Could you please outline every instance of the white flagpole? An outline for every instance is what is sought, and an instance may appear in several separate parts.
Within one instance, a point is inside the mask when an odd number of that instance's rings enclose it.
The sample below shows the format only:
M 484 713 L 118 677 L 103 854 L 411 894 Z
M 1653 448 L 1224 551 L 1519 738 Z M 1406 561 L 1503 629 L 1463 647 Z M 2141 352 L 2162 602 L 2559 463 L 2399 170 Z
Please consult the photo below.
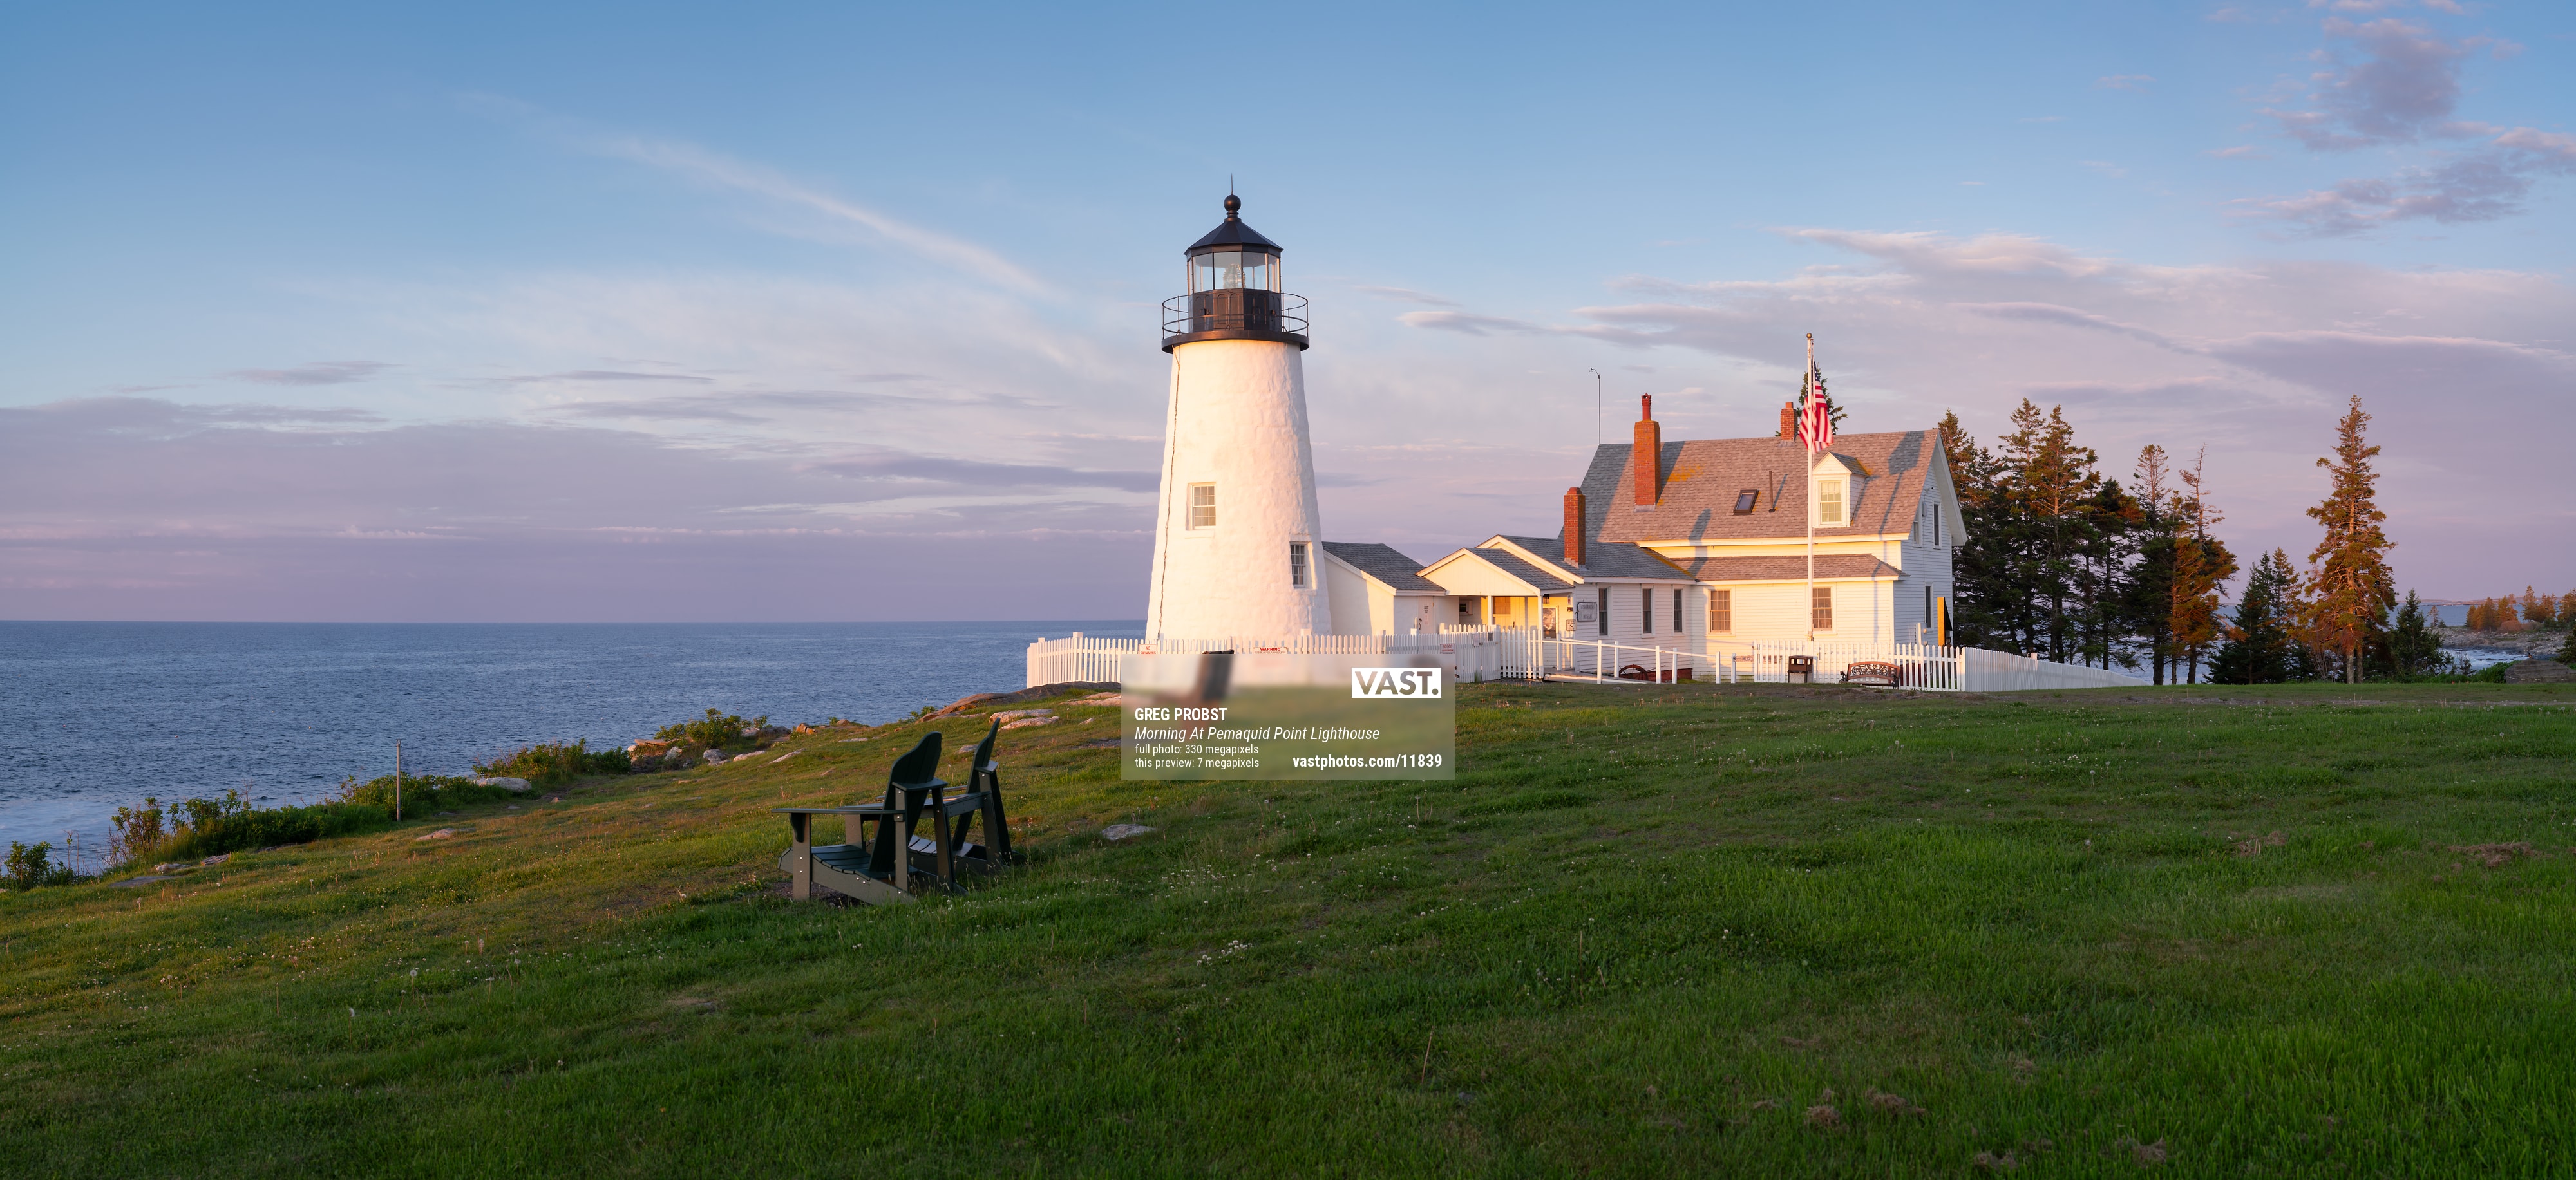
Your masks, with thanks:
M 1812 333 L 1808 333 L 1806 342 L 1808 367 L 1802 375 L 1802 396 L 1800 400 L 1799 434 L 1801 443 L 1808 450 L 1806 492 L 1806 605 L 1809 622 L 1806 632 L 1810 650 L 1808 654 L 1812 656 L 1815 633 L 1813 625 L 1814 555 L 1813 529 L 1816 515 L 1815 452 L 1810 416 L 1812 412 L 1814 362 Z

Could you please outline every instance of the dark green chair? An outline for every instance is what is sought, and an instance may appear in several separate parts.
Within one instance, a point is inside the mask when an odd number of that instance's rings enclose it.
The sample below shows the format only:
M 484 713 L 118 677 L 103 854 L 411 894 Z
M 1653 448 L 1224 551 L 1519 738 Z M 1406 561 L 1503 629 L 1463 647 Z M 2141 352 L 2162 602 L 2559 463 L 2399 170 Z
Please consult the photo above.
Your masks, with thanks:
M 791 897 L 806 900 L 816 884 L 875 905 L 915 900 L 914 876 L 924 869 L 917 854 L 926 842 L 935 855 L 928 869 L 943 888 L 956 889 L 946 840 L 924 841 L 912 834 L 925 812 L 944 817 L 943 796 L 948 784 L 934 777 L 943 736 L 933 731 L 893 764 L 882 802 L 855 806 L 774 808 L 773 812 L 789 816 L 792 844 L 780 863 L 791 879 Z M 835 845 L 815 845 L 811 826 L 816 816 L 843 816 L 845 841 Z M 876 824 L 872 839 L 865 825 Z
M 916 848 L 927 855 L 935 855 L 943 844 L 951 865 L 990 871 L 1017 863 L 1010 845 L 1010 831 L 994 751 L 1002 722 L 997 718 L 968 756 L 969 784 L 957 797 L 940 801 L 935 842 L 916 837 Z M 982 817 L 984 844 L 967 841 L 967 834 L 978 816 Z

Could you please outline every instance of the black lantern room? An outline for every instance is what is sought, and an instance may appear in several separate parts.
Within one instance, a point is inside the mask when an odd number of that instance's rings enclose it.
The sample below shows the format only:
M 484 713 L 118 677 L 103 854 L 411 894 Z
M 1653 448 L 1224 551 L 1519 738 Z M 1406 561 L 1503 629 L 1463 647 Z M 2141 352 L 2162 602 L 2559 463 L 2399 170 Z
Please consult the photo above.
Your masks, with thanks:
M 1226 220 L 1185 250 L 1187 294 L 1165 301 L 1164 350 L 1168 352 L 1184 342 L 1231 339 L 1270 340 L 1308 348 L 1305 298 L 1282 292 L 1280 247 L 1239 219 L 1240 199 L 1230 193 L 1225 200 Z

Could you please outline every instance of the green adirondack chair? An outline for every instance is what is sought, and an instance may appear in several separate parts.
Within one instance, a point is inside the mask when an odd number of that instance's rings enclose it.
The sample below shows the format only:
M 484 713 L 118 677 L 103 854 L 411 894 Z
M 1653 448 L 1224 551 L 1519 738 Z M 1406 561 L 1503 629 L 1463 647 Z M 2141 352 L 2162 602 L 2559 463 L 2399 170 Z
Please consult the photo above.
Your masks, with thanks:
M 792 898 L 809 899 L 816 884 L 870 904 L 904 903 L 916 900 L 917 839 L 912 833 L 926 811 L 938 816 L 947 783 L 934 777 L 943 737 L 933 731 L 893 764 L 883 800 L 876 804 L 774 808 L 772 812 L 789 817 L 792 844 L 779 863 L 790 876 Z M 816 845 L 812 825 L 817 817 L 838 815 L 844 819 L 844 843 Z M 955 889 L 944 841 L 929 841 L 937 852 L 931 872 L 940 888 Z M 877 825 L 872 838 L 866 829 L 869 823 Z
M 994 751 L 1002 721 L 995 719 L 983 738 L 968 755 L 969 786 L 953 798 L 941 798 L 935 806 L 938 812 L 934 836 L 913 838 L 916 851 L 930 858 L 946 853 L 946 868 L 967 867 L 989 872 L 1016 863 L 1010 844 L 1010 833 Z M 966 836 L 979 815 L 984 823 L 983 843 L 970 842 Z

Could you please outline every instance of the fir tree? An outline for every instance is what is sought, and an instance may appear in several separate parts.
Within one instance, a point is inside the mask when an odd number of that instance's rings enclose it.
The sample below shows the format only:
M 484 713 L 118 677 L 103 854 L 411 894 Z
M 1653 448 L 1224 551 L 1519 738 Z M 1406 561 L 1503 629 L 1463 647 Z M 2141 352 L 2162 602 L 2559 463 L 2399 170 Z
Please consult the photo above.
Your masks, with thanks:
M 2410 590 L 2396 616 L 2389 635 L 2390 670 L 2400 677 L 2420 676 L 2432 671 L 2443 662 L 2441 637 L 2428 626 L 2426 616 L 2417 593 Z
M 2130 574 L 2130 611 L 2140 639 L 2144 642 L 2154 684 L 2164 685 L 2172 652 L 2171 606 L 2175 556 L 2175 512 L 2167 451 L 2151 443 L 2142 448 L 2134 470 L 2140 511 L 2136 547 L 2137 561 Z
M 2276 683 L 2306 677 L 2301 674 L 2305 661 L 2295 636 L 2297 575 L 2283 549 L 2261 557 L 2249 575 L 2226 636 L 2213 661 L 2212 677 L 2215 682 L 2234 684 Z
M 2339 426 L 2335 457 L 2316 461 L 2330 472 L 2333 484 L 2326 499 L 2306 512 L 2325 527 L 2325 534 L 2309 558 L 2312 567 L 2305 625 L 2309 644 L 2336 656 L 2345 683 L 2359 683 L 2365 653 L 2385 642 L 2384 620 L 2394 605 L 2393 578 L 2384 554 L 2393 547 L 2382 527 L 2386 515 L 2375 504 L 2376 473 L 2370 462 L 2381 450 L 2365 442 L 2365 430 L 2370 418 L 2356 394 Z
M 2214 535 L 2215 526 L 2223 521 L 2223 514 L 2210 502 L 2205 481 L 2205 447 L 2191 469 L 2177 473 L 2186 492 L 2179 497 L 2176 514 L 2182 527 L 2174 542 L 2175 554 L 2170 586 L 2171 612 L 2168 624 L 2176 650 L 2188 663 L 2185 682 L 2198 681 L 2200 663 L 2220 637 L 2219 612 L 2223 599 L 2222 584 L 2239 570 L 2235 558 Z

